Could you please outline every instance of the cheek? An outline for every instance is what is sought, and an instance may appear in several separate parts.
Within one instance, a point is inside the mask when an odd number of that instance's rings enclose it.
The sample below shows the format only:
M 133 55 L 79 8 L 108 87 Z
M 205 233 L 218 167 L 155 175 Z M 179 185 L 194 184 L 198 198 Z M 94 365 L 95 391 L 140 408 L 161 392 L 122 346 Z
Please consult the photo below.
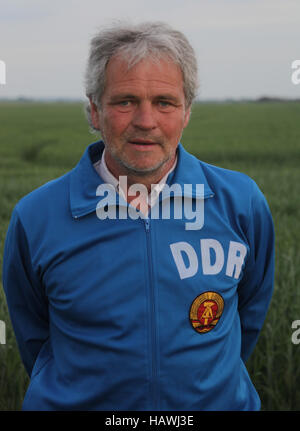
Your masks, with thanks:
M 121 135 L 125 132 L 130 122 L 130 120 L 127 115 L 123 113 L 119 113 L 113 110 L 110 110 L 104 113 L 103 122 L 104 133 L 116 136 Z
M 181 136 L 183 127 L 183 121 L 182 116 L 171 121 L 169 121 L 161 122 L 161 129 L 165 136 L 169 138 L 170 139 L 174 138 L 172 139 L 176 140 Z

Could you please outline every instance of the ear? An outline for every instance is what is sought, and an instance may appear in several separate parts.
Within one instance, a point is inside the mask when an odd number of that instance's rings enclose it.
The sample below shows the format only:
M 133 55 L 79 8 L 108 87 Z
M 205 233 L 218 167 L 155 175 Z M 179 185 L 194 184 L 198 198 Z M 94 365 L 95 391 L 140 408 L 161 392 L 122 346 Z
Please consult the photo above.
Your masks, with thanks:
M 100 130 L 100 117 L 98 108 L 96 104 L 92 101 L 91 97 L 89 97 L 90 106 L 90 110 L 92 123 L 95 129 Z
M 184 117 L 184 121 L 183 128 L 187 127 L 188 123 L 189 123 L 191 111 L 191 107 L 189 107 L 185 112 Z

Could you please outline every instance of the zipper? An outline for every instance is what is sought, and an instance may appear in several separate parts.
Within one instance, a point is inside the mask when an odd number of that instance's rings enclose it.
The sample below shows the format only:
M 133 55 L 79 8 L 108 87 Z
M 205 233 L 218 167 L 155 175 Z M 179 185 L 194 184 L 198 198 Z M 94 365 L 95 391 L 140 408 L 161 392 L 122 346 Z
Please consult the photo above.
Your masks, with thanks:
M 151 390 L 153 410 L 158 410 L 158 394 L 157 383 L 158 379 L 157 360 L 157 335 L 155 321 L 156 310 L 155 301 L 154 283 L 153 270 L 153 265 L 152 250 L 151 241 L 150 222 L 150 218 L 144 219 L 146 234 L 147 251 L 148 265 L 149 283 L 150 311 L 150 331 L 151 353 Z

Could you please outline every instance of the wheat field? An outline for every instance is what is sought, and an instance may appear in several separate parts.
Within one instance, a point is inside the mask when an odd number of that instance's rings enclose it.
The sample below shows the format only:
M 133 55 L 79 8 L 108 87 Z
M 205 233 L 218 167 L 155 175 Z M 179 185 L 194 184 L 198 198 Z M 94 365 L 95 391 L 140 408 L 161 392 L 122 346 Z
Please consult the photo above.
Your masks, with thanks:
M 224 103 L 198 103 L 194 105 L 190 123 L 183 135 L 182 142 L 187 149 L 199 158 L 209 163 L 246 173 L 255 180 L 267 198 L 274 220 L 276 236 L 276 269 L 274 294 L 268 314 L 257 345 L 247 365 L 249 372 L 262 400 L 262 411 L 278 410 L 293 411 L 300 410 L 300 345 L 292 343 L 292 322 L 300 318 L 300 169 L 300 102 L 230 102 Z M 1 269 L 4 240 L 13 207 L 20 198 L 47 181 L 63 174 L 72 168 L 79 160 L 87 145 L 99 138 L 89 132 L 81 103 L 44 103 L 14 102 L 0 102 L 0 259 Z M 0 410 L 20 410 L 24 394 L 29 381 L 20 359 L 8 313 L 3 289 L 0 284 L 0 320 L 5 322 L 6 344 L 0 344 Z

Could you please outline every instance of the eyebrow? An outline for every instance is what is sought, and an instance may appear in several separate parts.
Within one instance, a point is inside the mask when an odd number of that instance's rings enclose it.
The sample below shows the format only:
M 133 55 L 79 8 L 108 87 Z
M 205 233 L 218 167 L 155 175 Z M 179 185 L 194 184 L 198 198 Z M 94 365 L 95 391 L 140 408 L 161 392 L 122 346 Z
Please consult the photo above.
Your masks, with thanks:
M 110 103 L 125 99 L 128 100 L 138 100 L 139 98 L 139 96 L 131 94 L 132 93 L 118 93 L 120 94 L 112 95 L 110 98 Z M 175 96 L 167 93 L 163 94 L 159 94 L 154 97 L 154 100 L 164 100 L 171 101 L 178 104 L 179 103 L 179 99 Z
M 109 99 L 110 102 L 113 102 L 125 99 L 137 99 L 137 97 L 133 95 L 128 93 L 123 93 L 125 94 L 120 94 L 112 95 Z
M 177 97 L 173 95 L 167 94 L 161 94 L 163 95 L 159 95 L 154 98 L 154 99 L 165 100 L 173 101 L 174 102 L 179 103 L 179 101 Z

